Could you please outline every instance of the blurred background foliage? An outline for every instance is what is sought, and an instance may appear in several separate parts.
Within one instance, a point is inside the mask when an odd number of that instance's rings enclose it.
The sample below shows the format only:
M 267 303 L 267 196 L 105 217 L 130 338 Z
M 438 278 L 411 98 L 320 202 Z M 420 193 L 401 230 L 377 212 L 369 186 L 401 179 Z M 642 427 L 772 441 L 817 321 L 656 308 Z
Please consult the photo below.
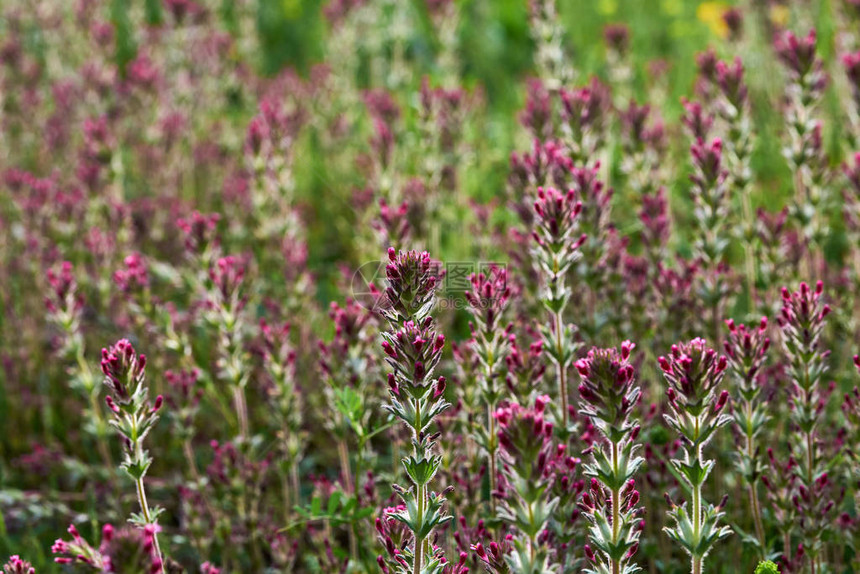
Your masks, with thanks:
M 830 0 L 802 2 L 804 18 L 812 12 L 815 21 L 798 22 L 792 8 L 777 2 L 743 2 L 747 17 L 744 47 L 732 46 L 722 15 L 738 1 L 648 0 L 560 0 L 557 6 L 565 33 L 565 49 L 577 74 L 575 85 L 584 85 L 592 75 L 607 81 L 608 69 L 603 33 L 607 24 L 624 23 L 631 29 L 632 98 L 655 107 L 671 136 L 681 130 L 682 98 L 693 96 L 697 68 L 695 56 L 712 46 L 723 59 L 742 52 L 752 99 L 756 138 L 753 165 L 758 187 L 753 194 L 753 207 L 781 208 L 793 192 L 792 176 L 782 155 L 781 115 L 774 103 L 780 99 L 781 82 L 772 81 L 781 76 L 762 23 L 765 19 L 802 28 L 814 25 L 818 30 L 820 55 L 833 67 L 834 7 Z M 482 203 L 503 197 L 511 152 L 530 146 L 517 119 L 525 101 L 527 79 L 535 75 L 533 39 L 530 34 L 528 0 L 459 0 L 458 38 L 459 85 L 481 95 L 486 105 L 472 111 L 483 116 L 468 122 L 471 156 L 461 176 L 464 195 Z M 343 238 L 352 228 L 348 204 L 349 191 L 364 184 L 352 166 L 339 165 L 324 153 L 312 134 L 296 146 L 296 188 L 308 219 L 309 265 L 317 273 L 320 300 L 332 301 L 336 262 L 355 256 Z M 306 77 L 329 56 L 332 32 L 325 16 L 326 0 L 258 0 L 255 7 L 258 50 L 254 64 L 263 75 L 274 76 L 288 68 Z M 367 67 L 358 69 L 357 87 L 389 89 L 403 108 L 405 124 L 415 126 L 419 83 L 428 76 L 433 86 L 444 82 L 438 66 L 439 44 L 423 0 L 392 0 L 386 4 L 407 20 L 400 30 L 382 30 L 396 18 L 380 24 L 379 42 L 389 42 L 393 36 L 406 47 L 404 57 L 410 68 L 406 86 L 376 86 Z M 159 0 L 113 0 L 113 21 L 118 31 L 117 57 L 121 66 L 136 54 L 128 11 L 143 2 L 149 23 L 161 23 L 163 9 Z M 670 137 L 668 141 L 682 143 L 670 150 L 671 165 L 683 166 L 670 176 L 670 198 L 677 225 L 683 230 L 690 222 L 687 137 Z M 441 231 L 440 259 L 475 256 L 465 227 L 468 216 L 462 214 Z M 626 208 L 623 180 L 614 170 L 608 184 L 618 187 L 613 208 L 623 234 L 632 234 L 639 223 L 634 208 Z M 841 163 L 839 121 L 827 121 L 824 127 L 832 162 Z M 240 37 L 233 1 L 222 0 L 219 16 L 228 30 Z M 829 258 L 838 258 L 843 250 L 843 234 L 835 233 L 826 247 Z M 826 117 L 839 117 L 839 103 L 833 89 L 824 104 Z M 684 232 L 673 235 L 674 247 L 681 255 L 690 255 Z M 240 117 L 248 108 L 240 103 L 235 108 Z M 618 148 L 610 163 L 618 165 Z M 499 209 L 493 217 L 510 217 Z
M 692 97 L 697 69 L 695 55 L 713 46 L 723 58 L 733 54 L 721 14 L 738 2 L 673 0 L 561 0 L 557 6 L 566 32 L 565 43 L 581 85 L 593 74 L 606 80 L 607 66 L 603 30 L 608 23 L 624 23 L 630 27 L 634 98 L 657 108 L 670 130 L 680 130 L 678 120 L 683 110 L 682 97 Z M 463 87 L 483 92 L 487 105 L 480 138 L 486 143 L 477 162 L 463 176 L 468 196 L 483 202 L 502 195 L 510 152 L 529 146 L 516 119 L 525 102 L 526 79 L 534 75 L 533 40 L 529 32 L 527 0 L 461 0 L 458 32 L 460 68 Z M 760 190 L 754 197 L 754 206 L 781 207 L 793 190 L 789 169 L 781 155 L 780 112 L 771 103 L 779 98 L 779 83 L 773 82 L 774 74 L 780 74 L 769 48 L 770 38 L 748 20 L 746 39 L 752 49 L 743 49 L 753 101 L 753 110 L 758 136 L 753 166 Z M 258 64 L 263 72 L 272 75 L 287 66 L 307 75 L 313 66 L 324 61 L 326 39 L 329 32 L 321 0 L 259 0 L 257 23 L 261 50 Z M 436 81 L 433 32 L 424 1 L 400 0 L 407 3 L 415 26 L 408 30 L 407 56 L 413 68 L 416 85 L 403 93 L 414 94 L 424 74 Z M 824 60 L 833 62 L 833 30 L 831 2 L 824 0 L 819 5 L 816 21 Z M 672 203 L 683 227 L 689 206 L 687 172 L 673 174 Z M 826 122 L 833 162 L 841 162 L 838 140 L 839 122 Z M 763 9 L 764 17 L 783 23 L 792 19 L 789 8 L 775 4 Z M 323 181 L 298 187 L 310 192 L 314 203 L 328 200 Z M 637 226 L 635 211 L 616 204 L 615 212 L 627 226 Z M 687 147 L 672 150 L 675 165 L 687 166 Z M 468 254 L 450 245 L 443 242 L 443 257 Z M 329 253 L 311 259 L 312 264 L 336 260 L 339 254 Z M 828 113 L 837 113 L 838 103 L 832 91 L 826 105 Z M 323 240 L 326 231 L 311 228 L 311 236 Z M 838 234 L 836 244 L 828 246 L 830 256 L 839 255 Z M 676 245 L 680 253 L 689 254 L 687 245 Z M 325 172 L 315 157 L 305 167 L 315 165 Z M 325 212 L 325 206 L 314 205 L 314 213 Z M 615 203 L 626 195 L 621 189 Z M 653 101 L 657 91 L 661 101 Z

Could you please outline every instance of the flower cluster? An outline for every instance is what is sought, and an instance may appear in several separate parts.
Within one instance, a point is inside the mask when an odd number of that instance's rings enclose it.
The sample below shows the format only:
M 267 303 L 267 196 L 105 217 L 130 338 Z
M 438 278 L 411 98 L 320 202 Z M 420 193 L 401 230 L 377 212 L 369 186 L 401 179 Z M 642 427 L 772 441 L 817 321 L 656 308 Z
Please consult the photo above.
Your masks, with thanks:
M 36 571 L 29 562 L 22 559 L 17 555 L 13 555 L 3 567 L 3 574 L 36 574 Z
M 544 395 L 537 398 L 533 407 L 523 407 L 515 403 L 497 410 L 495 416 L 499 426 L 498 436 L 501 447 L 502 471 L 503 481 L 499 484 L 499 493 L 493 493 L 501 499 L 498 511 L 499 518 L 513 529 L 515 533 L 504 559 L 505 568 L 509 568 L 511 572 L 545 572 L 549 569 L 550 549 L 547 543 L 549 525 L 558 499 L 549 497 L 552 481 L 550 472 L 554 457 L 553 434 L 553 424 L 544 418 L 544 412 L 550 398 Z M 490 570 L 496 574 L 503 574 L 507 569 Z M 493 562 L 477 553 L 488 565 Z
M 110 423 L 118 432 L 122 439 L 124 457 L 121 467 L 135 482 L 141 511 L 139 515 L 134 515 L 132 521 L 144 528 L 152 529 L 153 544 L 156 557 L 160 560 L 161 554 L 155 533 L 158 527 L 157 522 L 161 509 L 149 507 L 144 487 L 144 478 L 153 460 L 143 446 L 144 440 L 159 419 L 159 411 L 164 401 L 160 394 L 151 405 L 149 401 L 149 390 L 145 382 L 146 355 L 137 353 L 129 341 L 122 339 L 110 347 L 102 349 L 101 369 L 105 377 L 105 383 L 110 393 L 105 400 L 113 415 Z
M 592 349 L 585 358 L 575 364 L 583 382 L 579 386 L 580 396 L 585 404 L 581 412 L 590 419 L 603 439 L 592 446 L 593 463 L 585 465 L 585 475 L 591 478 L 590 490 L 583 495 L 582 505 L 591 524 L 589 535 L 591 543 L 585 546 L 586 555 L 591 563 L 589 571 L 598 574 L 636 571 L 636 565 L 631 561 L 638 548 L 644 510 L 637 505 L 640 496 L 635 487 L 634 475 L 645 460 L 637 454 L 638 446 L 635 442 L 642 427 L 630 417 L 641 392 L 635 381 L 634 369 L 630 362 L 630 355 L 635 345 L 626 340 L 619 349 Z
M 821 446 L 819 423 L 826 408 L 831 389 L 825 388 L 823 379 L 828 369 L 827 358 L 831 352 L 822 348 L 821 340 L 826 318 L 831 312 L 830 306 L 823 301 L 823 282 L 818 281 L 814 289 L 802 282 L 798 291 L 791 292 L 785 287 L 782 291 L 782 309 L 778 318 L 783 348 L 787 358 L 786 371 L 791 383 L 789 390 L 793 431 L 792 451 L 798 463 L 794 469 L 796 477 L 796 491 L 793 497 L 807 553 L 814 569 L 821 555 L 824 535 L 831 526 L 828 516 L 835 506 L 829 494 L 827 464 Z
M 668 536 L 680 545 L 690 555 L 693 574 L 701 574 L 704 560 L 715 543 L 731 534 L 731 527 L 719 524 L 724 512 L 725 500 L 716 506 L 703 501 L 702 489 L 716 462 L 705 458 L 703 450 L 719 428 L 731 421 L 723 411 L 730 395 L 724 390 L 717 394 L 727 367 L 727 357 L 720 356 L 701 339 L 695 339 L 687 343 L 673 346 L 669 357 L 659 357 L 659 365 L 669 386 L 666 392 L 671 413 L 664 415 L 667 423 L 683 440 L 683 459 L 672 459 L 671 464 L 690 489 L 692 496 L 691 504 L 677 505 L 670 500 L 669 515 L 675 525 L 664 529 Z
M 571 189 L 564 193 L 553 188 L 538 188 L 534 208 L 536 217 L 533 235 L 536 244 L 533 250 L 533 256 L 543 278 L 545 288 L 540 300 L 551 314 L 551 324 L 543 328 L 544 349 L 555 365 L 557 371 L 559 406 L 560 412 L 555 416 L 560 424 L 560 431 L 566 434 L 569 430 L 568 387 L 567 383 L 568 371 L 577 348 L 573 327 L 564 322 L 563 314 L 572 293 L 565 280 L 567 272 L 580 256 L 579 250 L 586 240 L 586 235 L 578 235 L 578 219 L 582 211 L 582 202 L 577 200 L 575 191 Z
M 52 553 L 56 555 L 54 561 L 59 564 L 79 564 L 87 567 L 91 570 L 108 573 L 129 572 L 145 574 L 155 574 L 165 572 L 164 565 L 159 555 L 156 537 L 157 527 L 153 525 L 140 529 L 123 528 L 117 531 L 111 524 L 104 524 L 99 548 L 95 548 L 82 537 L 74 525 L 69 525 L 68 532 L 73 538 L 69 541 L 61 539 L 56 540 L 52 548 Z
M 450 406 L 444 398 L 445 377 L 433 378 L 446 338 L 437 331 L 431 314 L 437 283 L 428 253 L 400 252 L 388 249 L 387 286 L 385 293 L 388 302 L 380 311 L 389 322 L 391 330 L 382 333 L 386 361 L 393 371 L 388 376 L 390 402 L 384 408 L 404 423 L 412 436 L 412 452 L 401 461 L 412 486 L 408 488 L 392 485 L 405 504 L 401 510 L 391 512 L 390 516 L 406 525 L 412 533 L 411 545 L 397 556 L 396 572 L 442 574 L 444 566 L 444 555 L 432 542 L 432 531 L 453 519 L 444 513 L 445 495 L 431 491 L 429 486 L 439 470 L 443 457 L 434 452 L 437 434 L 427 432 L 437 417 Z
M 769 417 L 765 403 L 761 399 L 761 390 L 760 378 L 766 359 L 766 354 L 770 347 L 770 339 L 767 335 L 768 318 L 762 317 L 757 328 L 742 324 L 736 325 L 732 319 L 725 321 L 729 331 L 724 347 L 729 363 L 729 369 L 737 389 L 735 409 L 732 414 L 736 431 L 744 440 L 739 450 L 737 464 L 739 471 L 749 489 L 750 502 L 756 535 L 760 549 L 764 549 L 766 544 L 761 505 L 758 494 L 757 485 L 765 469 L 764 465 L 760 458 L 758 439 L 768 421 Z

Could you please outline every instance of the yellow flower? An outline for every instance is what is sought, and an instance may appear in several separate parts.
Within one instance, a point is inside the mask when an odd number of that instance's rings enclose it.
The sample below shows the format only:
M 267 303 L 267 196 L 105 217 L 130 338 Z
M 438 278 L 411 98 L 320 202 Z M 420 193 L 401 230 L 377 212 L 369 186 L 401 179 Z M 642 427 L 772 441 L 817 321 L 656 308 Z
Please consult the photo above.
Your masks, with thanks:
M 771 22 L 778 27 L 783 27 L 787 24 L 790 15 L 788 7 L 783 5 L 774 5 L 770 8 L 770 12 L 769 14 Z
M 723 18 L 723 16 L 729 7 L 723 2 L 713 1 L 707 1 L 701 3 L 697 8 L 696 15 L 697 19 L 707 25 L 713 33 L 721 38 L 725 38 L 728 34 L 729 30 Z
M 618 10 L 617 0 L 599 0 L 598 5 L 598 11 L 601 15 L 606 16 L 614 16 Z

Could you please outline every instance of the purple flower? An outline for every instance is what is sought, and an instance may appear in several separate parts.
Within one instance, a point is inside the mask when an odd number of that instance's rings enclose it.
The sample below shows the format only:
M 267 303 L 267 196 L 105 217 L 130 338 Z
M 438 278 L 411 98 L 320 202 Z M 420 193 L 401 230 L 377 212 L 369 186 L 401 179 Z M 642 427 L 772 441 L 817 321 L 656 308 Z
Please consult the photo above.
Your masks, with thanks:
M 582 378 L 582 382 L 579 387 L 580 396 L 586 404 L 581 412 L 592 419 L 606 436 L 614 436 L 627 433 L 633 428 L 628 418 L 639 399 L 639 389 L 634 384 L 634 369 L 629 361 L 630 353 L 635 345 L 628 340 L 621 344 L 620 351 L 613 348 L 607 349 L 592 348 L 586 357 L 577 361 L 574 365 Z
M 817 36 L 814 28 L 804 37 L 797 37 L 792 31 L 786 31 L 776 38 L 774 45 L 778 57 L 788 69 L 795 80 L 804 81 L 810 73 L 820 71 L 822 65 L 821 61 L 817 59 L 816 54 Z
M 429 316 L 438 286 L 440 271 L 438 263 L 432 261 L 428 252 L 406 251 L 396 252 L 393 247 L 388 249 L 389 262 L 386 267 L 387 286 L 384 292 L 384 298 L 380 303 L 380 313 L 391 322 L 401 323 L 413 317 L 416 321 L 421 322 Z
M 113 279 L 119 290 L 125 293 L 132 293 L 140 291 L 149 286 L 149 278 L 147 266 L 143 256 L 139 253 L 132 253 L 123 259 L 124 268 L 118 270 L 114 272 Z
M 666 393 L 675 412 L 686 412 L 695 418 L 715 406 L 717 400 L 716 391 L 722 380 L 727 366 L 726 356 L 720 356 L 712 349 L 708 347 L 704 339 L 698 338 L 685 344 L 673 345 L 669 357 L 660 356 L 658 360 L 664 377 L 670 385 Z
M 615 52 L 622 57 L 626 55 L 630 42 L 630 30 L 625 24 L 617 23 L 606 25 L 603 32 L 605 43 L 609 49 Z
M 220 219 L 220 215 L 216 213 L 205 215 L 195 210 L 189 218 L 181 218 L 177 219 L 176 223 L 185 236 L 184 244 L 187 251 L 192 254 L 199 254 L 204 252 L 211 248 L 217 248 L 219 241 L 217 235 L 217 225 Z
M 23 560 L 17 555 L 13 555 L 3 567 L 3 574 L 36 574 L 36 571 L 29 562 Z
M 106 378 L 106 383 L 112 392 L 115 399 L 121 403 L 126 403 L 144 382 L 145 376 L 146 357 L 142 354 L 138 355 L 128 340 L 122 339 L 107 349 L 102 349 L 101 369 Z

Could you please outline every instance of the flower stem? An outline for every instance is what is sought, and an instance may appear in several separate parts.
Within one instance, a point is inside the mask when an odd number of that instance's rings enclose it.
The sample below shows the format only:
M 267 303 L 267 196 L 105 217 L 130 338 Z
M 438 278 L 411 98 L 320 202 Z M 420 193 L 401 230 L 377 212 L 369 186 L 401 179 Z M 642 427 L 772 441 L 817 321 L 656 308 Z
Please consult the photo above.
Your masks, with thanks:
M 489 464 L 489 503 L 491 515 L 495 515 L 495 500 L 494 493 L 496 489 L 497 459 L 497 450 L 495 446 L 496 433 L 495 419 L 493 411 L 493 405 L 487 402 L 488 428 L 489 433 L 488 440 L 490 446 L 488 454 Z
M 561 403 L 563 430 L 566 432 L 569 424 L 568 401 L 566 375 L 564 362 L 562 358 L 563 347 L 562 336 L 562 330 L 563 322 L 561 309 L 555 313 L 554 321 L 556 341 L 558 380 L 559 392 Z
M 423 554 L 424 538 L 415 531 L 414 539 L 413 574 L 420 574 L 423 567 Z M 415 399 L 415 406 L 414 449 L 416 458 L 418 457 L 420 445 L 422 422 L 421 403 L 420 399 Z M 426 485 L 422 484 L 416 484 L 416 505 L 418 510 L 417 514 L 424 522 L 426 491 Z
M 692 499 L 693 538 L 698 546 L 701 537 L 702 515 L 702 503 L 701 482 L 697 482 L 693 488 Z M 702 568 L 702 556 L 695 554 L 692 557 L 692 574 L 701 574 Z M 696 457 L 698 465 L 701 466 L 701 460 L 702 456 L 701 449 L 701 445 L 697 445 L 696 450 Z
M 192 448 L 191 439 L 189 438 L 184 439 L 182 444 L 183 452 L 187 462 L 191 476 L 195 483 L 199 483 L 200 479 L 199 471 L 195 460 Z
M 146 524 L 152 524 L 151 515 L 148 505 L 142 476 L 141 478 L 136 479 L 136 486 L 138 499 L 143 517 Z M 164 567 L 164 563 L 158 540 L 158 536 L 157 532 L 153 532 L 153 538 L 154 550 L 157 558 L 161 563 L 161 571 L 165 572 Z
M 235 385 L 233 390 L 234 406 L 236 411 L 239 428 L 239 437 L 240 441 L 243 441 L 249 437 L 249 428 L 247 406 L 245 398 L 244 389 L 242 385 Z
M 756 534 L 760 544 L 761 554 L 763 559 L 766 554 L 766 543 L 761 512 L 761 507 L 756 486 L 757 482 L 754 477 L 750 482 L 749 487 L 749 494 Z M 756 464 L 755 451 L 755 439 L 750 429 L 747 429 L 747 456 L 754 469 Z M 751 420 L 753 411 L 752 403 L 748 401 L 745 403 L 746 417 L 747 421 Z
M 612 540 L 613 546 L 617 545 L 619 536 L 620 526 L 620 493 L 621 487 L 614 487 L 611 493 L 612 515 Z M 617 442 L 612 442 L 612 448 L 611 450 L 613 474 L 617 479 L 618 471 L 618 466 L 619 446 Z M 611 559 L 611 566 L 612 574 L 620 574 L 620 560 Z
M 350 468 L 349 457 L 346 440 L 342 438 L 338 442 L 338 449 L 344 490 L 349 494 L 353 487 L 353 481 Z M 358 548 L 354 530 L 351 526 L 348 529 L 348 538 L 351 558 L 357 562 L 358 558 Z M 351 494 L 357 495 L 357 490 Z
M 414 553 L 413 574 L 420 574 L 423 566 L 423 546 L 424 540 L 416 532 L 415 537 L 414 546 Z M 425 487 L 422 485 L 418 485 L 416 489 L 416 494 L 418 506 L 418 515 L 423 517 L 424 512 L 425 492 Z

